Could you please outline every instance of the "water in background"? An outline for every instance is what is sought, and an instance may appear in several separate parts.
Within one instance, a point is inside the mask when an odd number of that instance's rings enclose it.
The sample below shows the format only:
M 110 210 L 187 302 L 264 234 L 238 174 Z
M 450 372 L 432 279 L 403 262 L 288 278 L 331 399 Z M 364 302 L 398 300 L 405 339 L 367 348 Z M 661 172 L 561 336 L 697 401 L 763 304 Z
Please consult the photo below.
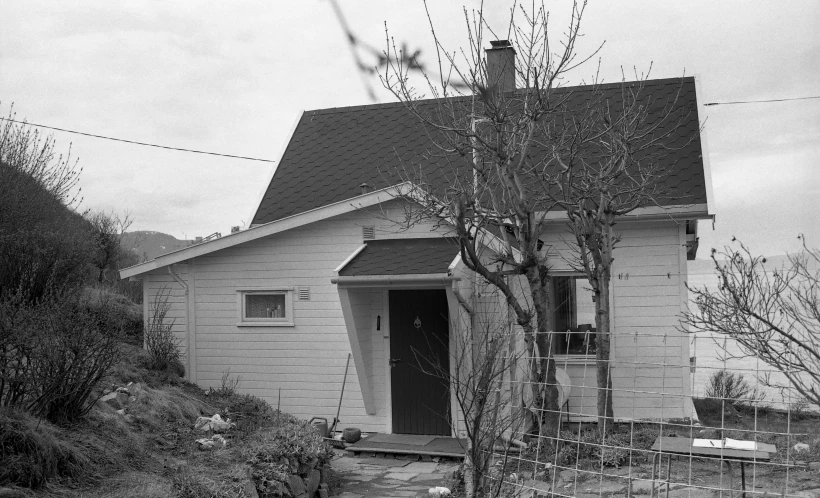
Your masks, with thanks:
M 695 371 L 691 376 L 693 396 L 703 397 L 711 375 L 715 372 L 725 368 L 728 371 L 742 374 L 749 385 L 765 395 L 763 404 L 780 409 L 794 408 L 803 398 L 793 389 L 780 389 L 767 386 L 760 380 L 768 378 L 769 384 L 789 385 L 785 376 L 774 368 L 756 358 L 731 359 L 732 356 L 743 356 L 741 351 L 733 339 L 725 340 L 721 335 L 700 333 L 690 336 L 690 356 L 695 357 Z M 688 281 L 691 286 L 716 290 L 717 286 L 717 278 L 714 273 L 712 261 L 690 260 Z M 786 257 L 774 257 L 774 267 L 786 262 Z M 808 409 L 820 412 L 820 406 L 808 404 Z M 729 355 L 725 354 L 723 350 L 724 343 Z

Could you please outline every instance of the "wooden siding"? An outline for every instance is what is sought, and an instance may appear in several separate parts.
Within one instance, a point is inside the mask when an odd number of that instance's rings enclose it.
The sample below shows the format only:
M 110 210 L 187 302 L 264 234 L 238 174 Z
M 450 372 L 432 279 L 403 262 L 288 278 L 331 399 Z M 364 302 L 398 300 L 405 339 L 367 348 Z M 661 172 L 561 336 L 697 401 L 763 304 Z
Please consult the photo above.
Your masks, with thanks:
M 302 418 L 317 416 L 332 417 L 336 412 L 347 356 L 351 349 L 337 289 L 330 281 L 337 266 L 362 243 L 362 225 L 375 225 L 377 237 L 438 237 L 432 226 L 417 226 L 407 232 L 396 232 L 396 226 L 371 213 L 359 210 L 196 258 L 192 264 L 174 265 L 174 270 L 183 281 L 190 282 L 188 318 L 196 330 L 193 358 L 186 358 L 186 365 L 196 365 L 194 377 L 201 387 L 218 387 L 223 373 L 230 367 L 231 374 L 242 377 L 238 390 L 262 397 L 275 406 L 281 388 L 281 409 Z M 613 375 L 616 392 L 615 413 L 618 418 L 677 418 L 685 415 L 684 389 L 690 380 L 680 364 L 688 355 L 688 341 L 677 329 L 682 289 L 679 227 L 673 221 L 617 225 L 623 237 L 616 254 L 613 285 L 614 315 Z M 388 320 L 384 290 L 355 290 L 357 297 L 352 300 L 364 364 L 350 366 L 340 418 L 342 427 L 355 426 L 367 431 L 384 431 L 390 423 L 386 328 Z M 293 300 L 294 327 L 238 327 L 237 291 L 248 288 L 309 286 L 310 301 Z M 146 273 L 146 293 L 149 299 L 162 288 L 170 289 L 171 319 L 175 319 L 174 332 L 187 352 L 189 346 L 184 291 L 165 268 Z M 594 363 L 566 367 L 574 386 L 569 410 L 595 415 Z M 478 324 L 507 313 L 494 294 L 486 290 L 476 304 Z M 367 375 L 375 406 L 375 414 L 366 414 L 357 375 Z M 567 234 L 557 231 L 543 237 L 561 256 L 568 256 Z M 386 215 L 398 218 L 402 213 L 397 201 L 387 204 Z M 560 256 L 550 261 L 553 271 L 570 270 Z M 464 297 L 470 298 L 474 286 L 465 281 L 458 285 Z M 524 362 L 520 362 L 515 382 L 522 381 Z M 526 281 L 518 285 L 526 301 Z M 381 330 L 375 329 L 377 316 L 381 316 Z M 517 352 L 523 351 L 523 344 L 516 344 Z
M 336 286 L 329 280 L 335 276 L 334 269 L 362 243 L 362 225 L 376 225 L 376 237 L 438 237 L 432 226 L 420 225 L 398 234 L 395 225 L 364 211 L 356 211 L 196 258 L 193 291 L 196 322 L 196 379 L 201 388 L 218 387 L 223 373 L 230 367 L 231 375 L 242 376 L 237 390 L 259 396 L 275 406 L 281 387 L 281 409 L 302 418 L 335 415 L 350 346 Z M 366 364 L 363 374 L 368 371 L 377 410 L 374 416 L 365 412 L 356 365 L 351 361 L 341 412 L 341 427 L 354 426 L 366 431 L 383 431 L 385 427 L 385 371 L 384 340 L 372 317 L 382 314 L 382 329 L 385 325 L 381 292 L 369 292 L 365 299 L 353 299 L 358 322 L 363 324 L 358 331 Z M 294 327 L 238 327 L 237 291 L 245 288 L 296 287 L 310 287 L 310 301 L 293 300 Z M 153 294 L 163 284 L 173 286 L 175 327 L 181 340 L 185 340 L 184 295 L 178 283 L 163 269 L 149 273 L 149 293 Z M 378 215 L 398 218 L 403 212 L 397 202 L 391 202 Z M 187 265 L 176 265 L 174 270 L 184 281 L 188 282 Z
M 685 249 L 681 241 L 681 225 L 671 220 L 667 222 L 635 222 L 618 224 L 615 229 L 622 237 L 614 253 L 611 300 L 614 333 L 612 337 L 613 407 L 616 418 L 630 419 L 679 418 L 690 416 L 688 360 L 689 339 L 678 327 L 686 271 Z M 569 411 L 591 417 L 596 414 L 595 363 L 565 365 L 573 385 Z M 550 261 L 552 272 L 571 272 L 566 260 L 572 257 L 572 248 L 565 242 L 572 240 L 569 233 L 552 233 L 542 238 L 557 254 Z

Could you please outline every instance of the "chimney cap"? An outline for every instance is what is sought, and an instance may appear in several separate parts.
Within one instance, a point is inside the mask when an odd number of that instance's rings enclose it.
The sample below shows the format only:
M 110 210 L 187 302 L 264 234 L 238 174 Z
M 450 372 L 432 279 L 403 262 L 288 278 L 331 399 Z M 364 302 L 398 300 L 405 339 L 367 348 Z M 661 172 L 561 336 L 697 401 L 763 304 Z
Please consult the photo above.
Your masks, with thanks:
M 509 40 L 493 40 L 491 41 L 490 41 L 492 48 L 493 49 L 497 49 L 509 48 L 513 47 Z

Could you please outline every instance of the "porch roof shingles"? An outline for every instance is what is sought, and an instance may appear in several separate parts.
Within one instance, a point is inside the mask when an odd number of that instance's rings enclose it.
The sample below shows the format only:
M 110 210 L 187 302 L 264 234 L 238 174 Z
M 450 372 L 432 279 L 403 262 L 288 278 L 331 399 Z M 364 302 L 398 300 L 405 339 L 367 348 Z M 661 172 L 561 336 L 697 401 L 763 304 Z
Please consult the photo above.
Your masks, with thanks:
M 344 267 L 339 272 L 339 276 L 370 276 L 424 274 L 444 274 L 458 253 L 459 248 L 456 239 L 444 237 L 442 238 L 427 238 L 372 240 L 366 242 L 366 247 Z

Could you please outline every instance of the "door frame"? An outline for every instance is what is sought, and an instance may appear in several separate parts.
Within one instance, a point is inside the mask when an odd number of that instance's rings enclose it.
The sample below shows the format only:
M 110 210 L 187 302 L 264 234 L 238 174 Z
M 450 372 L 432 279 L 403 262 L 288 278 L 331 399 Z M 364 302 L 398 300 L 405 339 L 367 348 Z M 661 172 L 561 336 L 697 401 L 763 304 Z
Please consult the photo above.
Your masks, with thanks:
M 393 434 L 392 379 L 390 363 L 390 313 L 389 290 L 434 290 L 445 289 L 447 298 L 449 326 L 448 354 L 455 348 L 454 339 L 454 334 L 459 333 L 458 327 L 453 327 L 454 310 L 459 311 L 452 306 L 459 306 L 450 285 L 444 286 L 426 286 L 422 287 L 412 286 L 398 286 L 382 289 L 382 300 L 383 304 L 381 324 L 383 340 L 383 354 L 384 358 L 383 365 L 386 380 L 384 385 L 385 391 L 385 434 Z M 458 404 L 453 393 L 453 386 L 451 381 L 449 388 L 450 398 L 450 418 L 451 437 L 457 437 Z M 451 380 L 454 376 L 455 361 L 449 361 Z

